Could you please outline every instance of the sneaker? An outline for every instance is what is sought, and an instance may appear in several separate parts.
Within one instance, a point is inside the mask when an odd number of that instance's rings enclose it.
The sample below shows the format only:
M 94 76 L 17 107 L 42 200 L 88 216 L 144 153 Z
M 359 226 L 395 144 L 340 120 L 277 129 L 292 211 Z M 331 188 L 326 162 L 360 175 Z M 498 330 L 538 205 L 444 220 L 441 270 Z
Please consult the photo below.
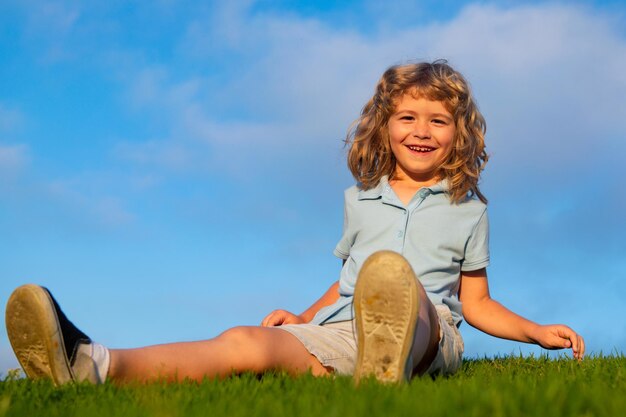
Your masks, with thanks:
M 50 292 L 46 288 L 32 284 L 28 284 L 17 288 L 10 297 L 6 309 L 6 326 L 9 339 L 14 352 L 26 375 L 32 379 L 50 379 L 57 385 L 88 378 L 77 378 L 73 368 L 80 344 L 90 344 L 92 340 L 69 321 Z
M 365 262 L 359 274 L 356 284 L 354 296 L 355 318 L 358 342 L 357 359 L 354 377 L 357 382 L 371 375 L 383 383 L 397 383 L 410 380 L 412 372 L 411 353 L 419 311 L 419 301 L 417 279 L 409 263 L 399 254 L 389 251 L 380 251 L 370 256 Z

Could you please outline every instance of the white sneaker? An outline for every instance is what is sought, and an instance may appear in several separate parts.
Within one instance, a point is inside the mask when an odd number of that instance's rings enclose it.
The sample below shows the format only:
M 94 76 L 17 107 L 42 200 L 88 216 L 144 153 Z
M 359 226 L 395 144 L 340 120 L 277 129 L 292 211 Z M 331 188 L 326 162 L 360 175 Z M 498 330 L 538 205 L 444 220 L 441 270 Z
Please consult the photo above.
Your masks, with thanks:
M 396 383 L 409 380 L 412 372 L 411 353 L 419 311 L 419 301 L 417 279 L 408 261 L 398 253 L 387 251 L 379 251 L 370 256 L 365 262 L 359 274 L 356 284 L 354 298 L 355 317 L 358 342 L 357 361 L 354 377 L 357 382 L 373 374 L 377 380 L 387 383 Z

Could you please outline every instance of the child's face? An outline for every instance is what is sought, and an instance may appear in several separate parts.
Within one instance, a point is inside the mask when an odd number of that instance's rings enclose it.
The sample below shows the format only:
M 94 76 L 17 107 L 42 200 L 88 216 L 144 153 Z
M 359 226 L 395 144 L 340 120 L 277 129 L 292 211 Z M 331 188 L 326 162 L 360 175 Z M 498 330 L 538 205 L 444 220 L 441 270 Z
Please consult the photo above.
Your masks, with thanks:
M 440 101 L 433 101 L 423 98 L 416 98 L 409 94 L 404 94 L 398 102 L 395 112 L 391 116 L 388 122 L 388 126 L 391 148 L 396 160 L 396 166 L 395 179 L 407 178 L 431 186 L 438 181 L 437 171 L 448 155 L 452 147 L 456 129 L 453 116 Z

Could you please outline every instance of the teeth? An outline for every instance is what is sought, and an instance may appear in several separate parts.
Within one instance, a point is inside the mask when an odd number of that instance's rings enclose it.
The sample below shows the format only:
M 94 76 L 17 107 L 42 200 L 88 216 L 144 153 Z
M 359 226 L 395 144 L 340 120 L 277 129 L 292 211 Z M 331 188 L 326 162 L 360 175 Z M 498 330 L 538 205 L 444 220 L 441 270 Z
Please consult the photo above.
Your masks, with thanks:
M 408 146 L 411 150 L 419 152 L 426 152 L 431 151 L 434 149 L 430 147 L 412 146 Z

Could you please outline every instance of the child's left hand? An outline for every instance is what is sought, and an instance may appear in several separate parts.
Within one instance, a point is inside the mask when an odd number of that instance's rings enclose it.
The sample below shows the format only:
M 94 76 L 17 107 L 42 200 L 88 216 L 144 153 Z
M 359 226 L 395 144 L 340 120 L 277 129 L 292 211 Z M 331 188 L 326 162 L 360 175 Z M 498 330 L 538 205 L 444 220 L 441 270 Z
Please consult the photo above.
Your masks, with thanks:
M 567 326 L 559 324 L 555 325 L 539 325 L 533 333 L 532 338 L 537 344 L 546 349 L 558 349 L 571 348 L 575 359 L 581 360 L 584 356 L 585 346 L 583 337 L 579 335 L 573 330 Z

